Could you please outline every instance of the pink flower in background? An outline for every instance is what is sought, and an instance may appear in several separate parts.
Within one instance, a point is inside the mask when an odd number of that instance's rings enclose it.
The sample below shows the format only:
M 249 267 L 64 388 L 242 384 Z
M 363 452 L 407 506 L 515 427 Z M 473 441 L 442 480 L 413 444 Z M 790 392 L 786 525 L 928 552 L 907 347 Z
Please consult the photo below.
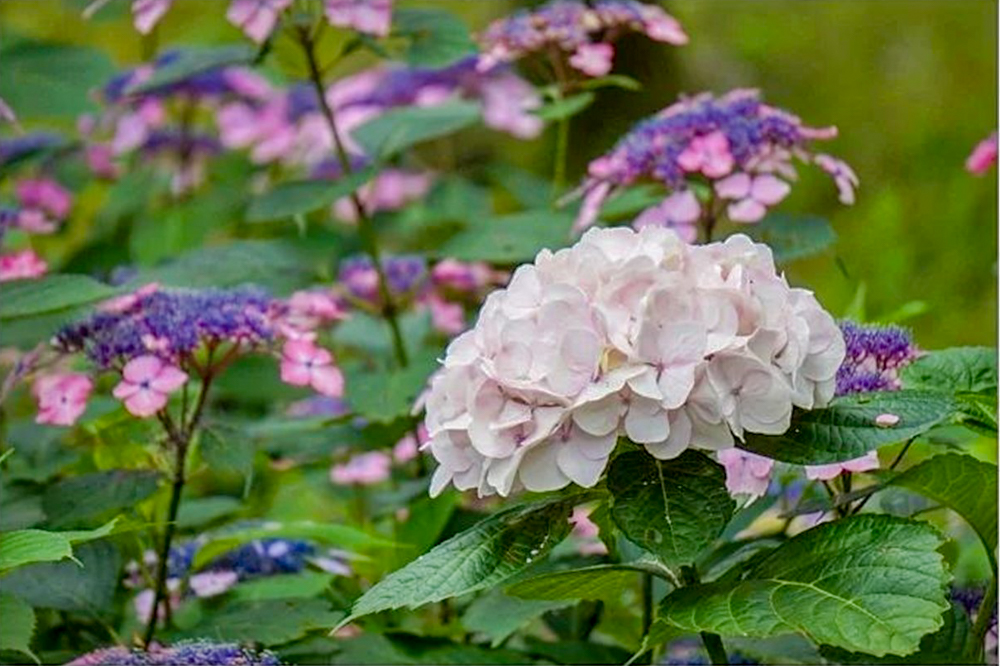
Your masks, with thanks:
M 298 386 L 310 386 L 323 395 L 338 397 L 343 394 L 344 382 L 342 373 L 333 363 L 332 354 L 325 349 L 316 346 L 309 340 L 292 340 L 285 343 L 282 354 L 281 369 L 281 379 L 286 383 Z
M 749 495 L 751 499 L 763 496 L 766 492 L 770 482 L 770 477 L 774 464 L 773 460 L 734 447 L 718 451 L 719 462 L 724 466 L 726 474 L 726 487 L 732 495 Z
M 572 535 L 581 541 L 577 550 L 583 555 L 607 555 L 607 546 L 599 538 L 599 527 L 589 518 L 590 510 L 583 507 L 575 507 L 569 520 L 573 524 Z
M 860 182 L 856 174 L 850 166 L 841 160 L 825 154 L 817 154 L 814 159 L 815 163 L 833 177 L 839 193 L 839 201 L 846 205 L 852 205 L 855 201 L 855 191 Z
M 136 30 L 142 34 L 149 34 L 157 24 L 171 7 L 173 0 L 133 0 L 132 4 L 133 22 Z
M 443 287 L 461 292 L 471 292 L 484 287 L 498 280 L 496 273 L 489 265 L 483 262 L 466 263 L 451 258 L 447 258 L 438 262 L 431 270 L 431 279 L 436 286 Z
M 383 452 L 371 451 L 354 456 L 346 463 L 332 466 L 330 474 L 331 482 L 338 485 L 370 485 L 384 481 L 390 477 L 391 457 Z
M 734 160 L 730 150 L 729 141 L 725 134 L 719 131 L 714 131 L 706 135 L 693 138 L 686 148 L 677 156 L 677 162 L 680 167 L 689 172 L 700 172 L 710 178 L 719 178 L 728 174 L 734 166 Z
M 464 309 L 461 304 L 447 301 L 435 293 L 431 293 L 423 300 L 429 308 L 433 327 L 440 332 L 450 335 L 454 335 L 463 331 L 466 327 L 466 323 Z
M 532 111 L 541 107 L 542 101 L 536 89 L 528 82 L 512 73 L 499 73 L 484 79 L 480 92 L 483 105 L 483 121 L 487 126 L 497 130 L 506 132 L 520 139 L 532 139 L 538 136 L 544 128 L 544 121 Z
M 238 574 L 233 571 L 208 571 L 192 575 L 189 579 L 189 585 L 192 591 L 198 597 L 203 598 L 215 596 L 225 593 L 238 582 Z
M 73 425 L 85 410 L 87 401 L 93 388 L 93 381 L 86 375 L 76 373 L 41 376 L 31 389 L 36 398 L 39 410 L 36 419 L 36 423 L 66 426 Z
M 570 65 L 588 75 L 594 77 L 603 76 L 611 71 L 614 52 L 613 46 L 605 43 L 587 43 L 579 46 L 576 51 L 569 59 Z
M 45 214 L 46 218 L 57 221 L 65 218 L 68 214 L 72 204 L 72 194 L 55 181 L 48 178 L 38 178 L 19 181 L 15 188 L 18 201 L 22 208 L 30 210 L 38 210 Z M 37 233 L 46 233 L 45 229 L 29 229 Z M 45 228 L 49 231 L 53 230 Z
M 417 457 L 420 446 L 428 441 L 428 435 L 425 425 L 421 423 L 417 428 L 417 438 L 412 433 L 408 434 L 398 441 L 393 450 L 393 459 L 398 463 L 405 463 Z M 419 442 L 416 440 L 419 436 Z
M 735 222 L 752 223 L 760 221 L 766 213 L 769 206 L 776 205 L 787 196 L 791 188 L 786 182 L 771 174 L 764 174 L 753 176 L 743 172 L 733 174 L 715 183 L 715 192 L 722 198 L 734 201 L 728 206 L 727 213 L 730 219 Z
M 141 300 L 145 297 L 158 291 L 161 286 L 156 281 L 142 286 L 132 293 L 112 298 L 98 305 L 98 310 L 111 313 L 122 313 L 132 308 Z
M 673 229 L 684 241 L 693 242 L 697 239 L 697 228 L 696 224 L 701 214 L 701 207 L 693 191 L 686 189 L 667 196 L 661 203 L 645 209 L 633 222 L 632 227 L 637 230 L 647 226 L 657 226 Z
M 40 277 L 46 273 L 48 269 L 47 263 L 43 260 L 31 249 L 0 255 L 0 282 L 22 279 L 30 279 Z
M 998 138 L 996 132 L 979 142 L 966 160 L 965 166 L 968 171 L 976 175 L 981 175 L 997 163 L 998 155 Z
M 100 178 L 112 180 L 115 179 L 121 175 L 121 170 L 113 161 L 114 153 L 109 145 L 99 144 L 93 144 L 87 146 L 85 150 L 85 159 L 88 167 L 94 175 Z
M 113 389 L 113 395 L 124 402 L 126 409 L 135 416 L 142 418 L 152 416 L 167 404 L 169 394 L 183 386 L 188 379 L 188 375 L 178 368 L 153 355 L 144 355 L 133 359 L 126 364 L 123 370 L 123 380 Z
M 6 102 L 3 98 L 0 98 L 0 119 L 11 124 L 17 124 L 17 116 L 13 110 Z
M 830 480 L 835 478 L 844 472 L 864 472 L 878 469 L 880 465 L 877 452 L 873 450 L 861 457 L 844 462 L 813 466 L 805 466 L 806 477 L 813 480 Z
M 370 215 L 376 212 L 398 210 L 410 202 L 423 198 L 429 190 L 433 182 L 433 178 L 429 173 L 414 172 L 398 169 L 385 169 L 358 190 L 358 195 L 366 210 Z M 334 213 L 340 219 L 354 224 L 357 220 L 357 213 L 353 203 L 349 197 L 343 197 L 334 203 Z
M 330 24 L 340 27 L 351 28 L 361 32 L 381 37 L 388 35 L 391 25 L 392 0 L 324 0 L 325 15 Z
M 257 43 L 261 43 L 266 40 L 273 30 L 282 11 L 291 5 L 292 0 L 232 0 L 226 12 L 226 17 L 229 22 L 238 27 L 250 38 Z

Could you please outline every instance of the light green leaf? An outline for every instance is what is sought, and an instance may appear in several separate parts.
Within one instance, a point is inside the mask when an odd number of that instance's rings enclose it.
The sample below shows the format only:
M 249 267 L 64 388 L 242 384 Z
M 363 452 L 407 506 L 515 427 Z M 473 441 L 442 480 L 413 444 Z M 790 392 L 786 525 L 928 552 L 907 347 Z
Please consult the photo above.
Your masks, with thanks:
M 884 445 L 900 442 L 920 435 L 954 417 L 956 413 L 956 404 L 952 398 L 939 392 L 912 390 L 847 395 L 835 399 L 828 407 L 794 412 L 789 430 L 782 435 L 771 436 L 747 433 L 745 442 L 738 444 L 743 449 L 781 461 L 795 464 L 816 465 L 850 460 L 861 456 Z M 879 427 L 875 420 L 881 414 L 892 414 L 899 417 L 899 423 L 892 427 Z
M 263 222 L 283 219 L 306 214 L 331 204 L 340 198 L 348 196 L 371 179 L 376 173 L 376 168 L 367 168 L 350 174 L 337 180 L 305 180 L 280 183 L 267 192 L 256 196 L 251 200 L 246 213 L 247 222 Z
M 498 216 L 471 217 L 465 229 L 430 251 L 436 258 L 451 257 L 465 261 L 479 260 L 503 264 L 515 264 L 532 260 L 539 251 L 545 248 L 556 250 L 571 243 L 570 229 L 574 218 L 569 213 L 545 209 L 528 211 Z
M 391 110 L 372 119 L 351 133 L 367 154 L 375 156 L 378 160 L 384 160 L 422 142 L 448 135 L 476 123 L 480 117 L 480 107 L 476 103 L 464 101 L 457 101 L 431 107 L 402 107 Z
M 584 92 L 572 96 L 554 100 L 546 104 L 534 111 L 535 115 L 548 122 L 563 120 L 570 118 L 580 113 L 590 106 L 596 100 L 596 95 L 591 92 Z
M 0 320 L 5 320 L 56 313 L 60 311 L 106 299 L 114 296 L 122 291 L 99 282 L 90 277 L 79 275 L 53 274 L 36 280 L 17 280 L 0 284 Z
M 175 59 L 163 66 L 156 69 L 148 79 L 128 87 L 125 93 L 130 94 L 148 93 L 171 85 L 197 74 L 221 67 L 249 63 L 253 60 L 257 50 L 248 45 L 240 44 L 216 47 L 191 47 L 177 51 Z
M 496 586 L 523 571 L 542 558 L 570 533 L 568 519 L 572 506 L 582 500 L 571 498 L 552 499 L 509 507 L 492 515 L 433 549 L 405 567 L 392 573 L 375 585 L 354 603 L 351 615 L 343 624 L 368 614 L 399 608 L 414 609 L 425 604 Z
M 723 467 L 700 452 L 689 449 L 676 458 L 664 461 L 657 460 L 644 451 L 630 451 L 614 458 L 608 471 L 607 484 L 612 499 L 610 515 L 628 539 L 657 556 L 669 567 L 691 564 L 702 551 L 721 534 L 733 513 L 736 505 L 725 486 L 725 473 Z
M 58 533 L 69 541 L 71 545 L 79 544 L 103 538 L 113 533 L 121 516 L 114 518 L 103 525 L 97 528 L 90 530 L 82 530 L 64 531 Z
M 116 73 L 115 65 L 104 51 L 86 46 L 16 40 L 9 35 L 5 38 L 10 44 L 0 50 L 0 60 L 3 64 L 3 74 L 0 78 L 0 95 L 22 118 L 51 117 L 75 117 L 94 108 L 90 90 L 101 85 Z
M 305 571 L 301 573 L 271 576 L 244 582 L 233 588 L 231 594 L 236 601 L 258 601 L 278 599 L 295 599 L 316 597 L 329 587 L 334 578 L 334 574 L 312 571 Z
M 945 542 L 939 533 L 927 524 L 884 515 L 864 514 L 821 525 L 796 536 L 750 567 L 739 582 L 700 584 L 678 589 L 661 602 L 660 617 L 684 630 L 713 632 L 725 636 L 765 637 L 796 632 L 804 634 L 814 642 L 880 656 L 890 653 L 903 655 L 916 651 L 923 636 L 942 627 L 942 613 L 949 607 L 944 594 L 949 576 L 938 548 Z
M 829 221 L 818 216 L 804 215 L 797 216 L 778 213 L 772 213 L 759 223 L 746 230 L 753 238 L 770 246 L 774 254 L 775 262 L 786 263 L 821 253 L 836 242 L 837 236 Z
M 50 562 L 72 557 L 72 549 L 70 541 L 64 536 L 58 533 L 34 529 L 27 529 L 0 534 L 0 573 L 22 565 L 43 562 Z
M 443 67 L 475 52 L 476 47 L 465 24 L 451 12 L 435 9 L 398 8 L 393 11 L 393 35 L 399 35 L 407 39 L 407 45 L 402 54 L 402 59 L 411 65 L 419 67 Z
M 53 526 L 61 527 L 74 526 L 89 519 L 99 517 L 133 507 L 157 491 L 160 473 L 150 471 L 117 469 L 67 478 L 49 487 L 43 496 L 42 505 L 45 512 Z
M 909 388 L 936 390 L 952 392 L 996 392 L 998 383 L 997 349 L 988 347 L 957 347 L 936 351 L 928 352 L 903 369 L 900 374 L 904 387 Z
M 906 488 L 936 501 L 956 511 L 972 526 L 982 540 L 995 572 L 998 524 L 997 504 L 996 499 L 998 490 L 997 465 L 981 461 L 971 456 L 955 453 L 945 453 L 928 459 L 891 478 L 890 484 Z
M 546 600 L 604 600 L 612 602 L 619 602 L 624 588 L 635 587 L 638 572 L 636 568 L 621 565 L 609 564 L 549 573 L 519 581 L 505 590 L 508 595 L 529 599 Z
M 462 618 L 462 624 L 467 631 L 485 635 L 491 642 L 491 647 L 498 647 L 512 634 L 546 612 L 573 605 L 574 601 L 562 599 L 556 600 L 534 600 L 514 598 L 496 590 L 476 599 L 468 608 Z
M 587 90 L 593 90 L 606 87 L 615 87 L 632 91 L 638 91 L 642 89 L 641 83 L 637 80 L 629 76 L 617 74 L 610 74 L 603 76 L 584 80 L 580 85 L 581 88 Z
M 35 628 L 35 614 L 30 605 L 10 594 L 0 594 L 0 647 L 0 651 L 15 651 L 29 656 L 39 663 L 38 657 L 30 650 L 30 644 Z
M 49 608 L 68 611 L 103 612 L 111 610 L 122 566 L 121 556 L 115 545 L 109 539 L 82 544 L 73 551 L 78 562 L 56 562 L 32 564 L 17 568 L 0 578 L 0 592 L 14 594 L 36 608 Z

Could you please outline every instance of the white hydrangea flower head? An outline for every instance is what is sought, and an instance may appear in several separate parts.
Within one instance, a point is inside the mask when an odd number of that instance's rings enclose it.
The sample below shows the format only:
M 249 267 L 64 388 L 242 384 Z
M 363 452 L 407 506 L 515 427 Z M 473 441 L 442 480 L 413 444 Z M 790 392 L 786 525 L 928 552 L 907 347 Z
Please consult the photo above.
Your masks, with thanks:
M 845 344 L 838 325 L 807 290 L 791 288 L 776 269 L 770 249 L 740 234 L 708 245 L 689 245 L 669 229 L 648 226 L 638 231 L 623 227 L 590 230 L 572 248 L 540 252 L 534 263 L 517 268 L 508 286 L 487 297 L 474 328 L 453 340 L 426 394 L 427 447 L 439 463 L 430 487 L 434 496 L 450 484 L 461 490 L 476 489 L 481 496 L 558 489 L 572 483 L 591 488 L 599 481 L 619 437 L 627 437 L 661 460 L 676 457 L 686 449 L 724 450 L 749 433 L 779 434 L 788 429 L 793 407 L 810 408 L 826 405 L 834 394 L 836 372 L 845 357 Z

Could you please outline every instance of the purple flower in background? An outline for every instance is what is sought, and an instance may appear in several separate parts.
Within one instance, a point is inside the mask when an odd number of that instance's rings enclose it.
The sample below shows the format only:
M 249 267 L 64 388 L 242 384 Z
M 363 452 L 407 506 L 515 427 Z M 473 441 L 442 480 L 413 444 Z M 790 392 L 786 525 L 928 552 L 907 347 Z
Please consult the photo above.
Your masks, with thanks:
M 390 294 L 394 297 L 412 295 L 422 287 L 427 277 L 426 263 L 423 257 L 416 255 L 402 255 L 383 258 L 382 265 Z M 355 299 L 377 305 L 379 300 L 378 285 L 378 277 L 371 259 L 366 256 L 355 256 L 342 261 L 339 272 L 339 280 L 346 289 L 349 295 Z
M 971 621 L 975 622 L 977 616 L 985 594 L 985 586 L 952 587 L 951 596 L 952 602 L 966 611 Z M 997 609 L 995 605 L 991 612 L 990 625 L 984 640 L 984 650 L 986 654 L 986 663 L 993 664 L 997 663 L 998 639 L 998 630 Z
M 97 650 L 81 656 L 68 663 L 66 666 L 169 666 L 182 664 L 193 666 L 279 666 L 281 662 L 276 655 L 266 650 L 260 651 L 247 648 L 235 643 L 218 643 L 203 639 L 182 641 L 170 646 L 151 645 L 148 650 L 119 646 Z
M 865 325 L 845 320 L 840 323 L 846 346 L 846 357 L 837 374 L 836 395 L 877 391 L 896 390 L 900 387 L 898 375 L 899 371 L 919 356 L 919 349 L 914 345 L 910 332 L 900 327 L 889 325 Z
M 638 182 L 649 181 L 663 185 L 669 194 L 663 203 L 644 211 L 636 221 L 641 226 L 659 224 L 676 228 L 694 225 L 704 210 L 689 186 L 698 182 L 710 184 L 713 198 L 725 203 L 728 216 L 732 221 L 750 223 L 760 220 L 770 207 L 780 202 L 791 191 L 788 182 L 797 176 L 791 159 L 815 163 L 835 178 L 843 204 L 853 203 L 853 191 L 858 179 L 846 164 L 828 155 L 815 155 L 809 151 L 811 141 L 836 137 L 836 128 L 815 129 L 804 126 L 799 118 L 779 109 L 765 105 L 755 90 L 735 90 L 719 98 L 708 93 L 686 98 L 637 125 L 606 154 L 590 163 L 583 187 L 585 198 L 574 229 L 581 230 L 593 224 L 604 201 L 618 189 Z

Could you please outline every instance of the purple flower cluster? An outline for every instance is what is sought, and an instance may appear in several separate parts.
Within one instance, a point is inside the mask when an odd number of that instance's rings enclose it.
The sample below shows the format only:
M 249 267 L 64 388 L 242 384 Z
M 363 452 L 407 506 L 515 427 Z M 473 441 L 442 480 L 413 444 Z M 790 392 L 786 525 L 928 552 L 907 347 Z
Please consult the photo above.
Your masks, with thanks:
M 396 299 L 412 296 L 425 284 L 427 276 L 427 268 L 425 259 L 418 255 L 402 255 L 383 258 L 382 265 L 390 294 Z M 359 255 L 342 260 L 339 271 L 339 279 L 349 295 L 355 299 L 370 303 L 378 303 L 379 298 L 378 287 L 378 279 L 372 259 L 365 255 Z
M 120 646 L 97 650 L 81 656 L 68 663 L 67 666 L 171 666 L 175 665 L 206 666 L 277 666 L 281 664 L 277 656 L 269 651 L 259 651 L 244 647 L 234 643 L 217 643 L 206 640 L 181 641 L 169 647 L 153 645 L 148 651 Z
M 65 353 L 83 352 L 99 369 L 122 367 L 132 359 L 152 354 L 174 363 L 203 345 L 216 345 L 228 341 L 242 348 L 265 344 L 275 337 L 271 315 L 275 304 L 263 290 L 253 287 L 222 289 L 164 291 L 152 286 L 105 303 L 97 312 L 84 320 L 65 327 L 55 335 L 54 345 Z
M 48 132 L 33 132 L 19 136 L 0 139 L 0 166 L 6 165 L 37 152 L 57 147 L 65 143 L 64 138 L 57 134 Z
M 811 141 L 834 138 L 837 128 L 816 129 L 804 126 L 799 118 L 787 112 L 764 104 L 756 90 L 737 89 L 718 98 L 708 93 L 682 99 L 653 117 L 639 123 L 606 154 L 590 163 L 584 187 L 586 196 L 575 228 L 582 229 L 592 225 L 605 199 L 618 188 L 642 181 L 661 183 L 671 195 L 661 203 L 643 212 L 636 225 L 656 224 L 678 228 L 691 227 L 701 218 L 702 206 L 690 186 L 694 182 L 708 182 L 719 200 L 728 202 L 727 214 L 734 222 L 758 222 L 769 207 L 781 201 L 791 191 L 788 182 L 797 176 L 791 162 L 793 157 L 807 163 L 813 162 L 832 175 L 839 188 L 841 202 L 852 204 L 857 178 L 846 164 L 828 155 L 809 153 Z
M 837 372 L 836 395 L 900 389 L 898 372 L 916 358 L 919 353 L 908 330 L 897 326 L 865 325 L 845 320 L 840 323 L 846 346 L 845 360 Z
M 687 37 L 678 22 L 658 6 L 633 0 L 600 0 L 592 5 L 576 0 L 553 0 L 536 9 L 519 11 L 490 25 L 480 37 L 483 53 L 479 61 L 480 68 L 488 69 L 499 63 L 511 62 L 532 54 L 540 53 L 560 59 L 568 57 L 568 65 L 587 76 L 602 76 L 610 71 L 614 52 L 611 42 L 621 34 L 629 32 L 640 32 L 657 41 L 679 45 L 687 43 Z M 554 63 L 561 72 L 562 62 Z

